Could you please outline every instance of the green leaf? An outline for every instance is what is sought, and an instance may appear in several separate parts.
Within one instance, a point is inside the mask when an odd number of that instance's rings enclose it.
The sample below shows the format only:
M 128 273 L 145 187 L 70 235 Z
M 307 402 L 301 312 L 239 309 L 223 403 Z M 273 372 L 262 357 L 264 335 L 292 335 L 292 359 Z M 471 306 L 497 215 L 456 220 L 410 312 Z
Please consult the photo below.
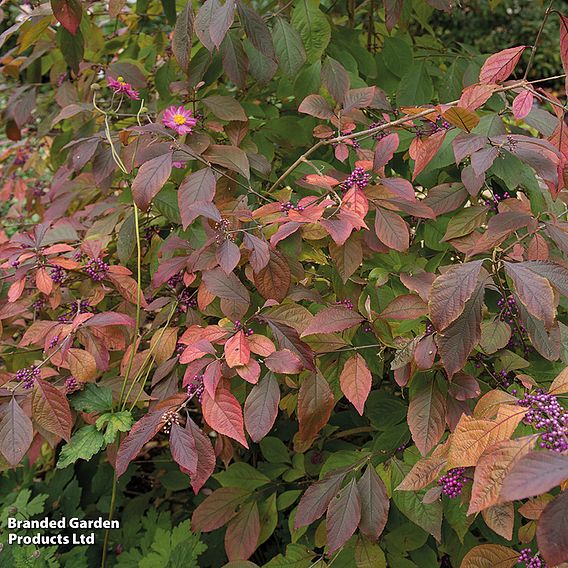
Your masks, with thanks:
M 306 61 L 306 53 L 299 33 L 287 21 L 282 18 L 277 18 L 273 30 L 273 41 L 276 54 L 281 70 L 290 77 L 294 77 Z
M 269 436 L 264 438 L 260 442 L 260 447 L 263 455 L 266 460 L 272 463 L 291 463 L 288 449 L 280 438 Z
M 424 104 L 431 102 L 434 92 L 433 84 L 429 74 L 427 72 L 425 62 L 415 62 L 403 76 L 400 82 L 397 92 L 397 103 L 401 106 L 414 106 Z
M 102 387 L 95 384 L 87 384 L 83 390 L 73 395 L 70 399 L 71 404 L 75 410 L 88 413 L 96 412 L 97 413 L 103 413 L 112 410 L 112 390 L 107 387 Z
M 238 462 L 232 464 L 224 471 L 212 476 L 224 487 L 236 487 L 252 491 L 266 484 L 270 483 L 270 479 L 259 471 L 248 464 L 244 462 Z
M 89 425 L 81 428 L 73 435 L 69 443 L 63 446 L 59 459 L 57 463 L 57 468 L 62 469 L 74 463 L 80 459 L 88 460 L 94 456 L 97 452 L 103 448 L 105 442 L 103 434 L 93 425 Z
M 95 425 L 99 431 L 105 430 L 104 437 L 106 445 L 107 444 L 113 443 L 118 432 L 125 432 L 129 431 L 133 423 L 133 419 L 131 413 L 128 411 L 120 411 L 122 412 L 110 413 L 105 413 L 98 418 Z
M 67 29 L 60 27 L 57 33 L 57 37 L 58 45 L 66 62 L 75 73 L 79 73 L 79 65 L 83 59 L 84 55 L 84 41 L 83 34 L 79 28 L 74 36 Z
M 312 63 L 321 58 L 322 55 L 329 43 L 331 38 L 331 28 L 326 16 L 319 10 L 319 0 L 297 0 L 292 15 L 291 22 L 293 26 L 299 33 L 303 41 L 305 48 L 308 62 Z

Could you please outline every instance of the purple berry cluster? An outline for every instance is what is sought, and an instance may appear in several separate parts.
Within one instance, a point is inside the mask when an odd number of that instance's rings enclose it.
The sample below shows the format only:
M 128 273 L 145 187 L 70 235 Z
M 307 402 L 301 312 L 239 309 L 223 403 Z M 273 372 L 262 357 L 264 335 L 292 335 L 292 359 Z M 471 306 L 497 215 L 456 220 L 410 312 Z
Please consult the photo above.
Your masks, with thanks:
M 228 219 L 224 218 L 215 224 L 215 229 L 217 233 L 216 235 L 215 242 L 219 245 L 228 240 L 234 241 L 234 236 L 230 230 L 230 223 Z
M 385 130 L 382 130 L 372 135 L 372 139 L 378 141 L 382 139 L 387 136 L 389 132 Z M 382 125 L 385 124 L 385 120 L 381 119 L 378 121 L 374 122 L 369 125 L 369 129 L 372 129 Z
M 67 394 L 69 394 L 76 391 L 80 389 L 81 387 L 80 383 L 77 381 L 75 377 L 71 376 L 65 380 L 65 384 L 64 384 L 66 391 Z
M 521 550 L 517 563 L 520 564 L 525 563 L 525 568 L 546 568 L 546 564 L 540 557 L 539 553 L 533 554 L 531 548 L 525 548 Z
M 87 264 L 85 268 L 86 273 L 90 276 L 93 281 L 99 282 L 105 279 L 110 268 L 109 264 L 105 262 L 99 258 L 91 258 Z
M 368 185 L 371 180 L 371 175 L 364 170 L 364 169 L 360 167 L 356 167 L 342 184 L 341 186 L 345 192 L 355 186 L 361 190 L 368 186 Z
M 35 310 L 40 310 L 44 308 L 46 303 L 44 298 L 39 298 L 32 303 L 32 308 Z
M 61 323 L 66 323 L 70 322 L 78 315 L 84 313 L 88 313 L 93 312 L 93 308 L 89 305 L 89 300 L 82 300 L 69 304 L 63 305 L 64 311 L 57 319 Z
M 563 452 L 568 450 L 568 412 L 560 405 L 556 396 L 545 393 L 539 388 L 535 393 L 525 393 L 524 397 L 518 401 L 519 405 L 529 409 L 523 420 L 527 424 L 532 426 L 536 429 L 542 431 L 539 444 L 541 448 L 553 450 L 557 452 Z
M 37 379 L 40 378 L 40 371 L 39 367 L 33 366 L 29 366 L 31 367 L 21 369 L 17 371 L 15 378 L 17 381 L 21 382 L 23 389 L 31 389 Z
M 492 209 L 493 209 L 496 213 L 498 209 L 498 205 L 502 200 L 507 199 L 511 197 L 509 193 L 508 192 L 504 192 L 503 196 L 500 196 L 496 194 L 494 194 L 492 198 L 484 201 L 484 204 Z
M 197 307 L 197 300 L 194 296 L 196 291 L 189 288 L 184 288 L 180 293 L 178 297 L 178 311 L 186 313 L 188 309 Z
M 62 284 L 66 277 L 66 272 L 63 268 L 59 266 L 54 266 L 50 272 L 50 277 L 52 281 L 56 284 Z
M 465 467 L 457 467 L 450 470 L 438 480 L 438 484 L 442 489 L 442 493 L 451 499 L 458 497 L 462 492 L 463 487 L 469 480 L 469 478 L 465 476 Z
M 48 345 L 48 349 L 54 348 L 58 343 L 59 341 L 59 335 L 55 335 L 50 341 Z
M 243 323 L 239 320 L 235 320 L 233 328 L 233 332 L 244 331 L 245 336 L 250 336 L 254 334 L 254 331 L 250 328 L 247 329 Z
M 434 333 L 435 331 L 434 327 L 432 323 L 428 322 L 426 325 L 425 329 L 425 333 L 426 335 L 430 335 Z
M 183 281 L 183 276 L 182 272 L 179 272 L 168 279 L 167 284 L 172 288 L 176 288 L 179 283 L 180 285 Z
M 291 202 L 290 201 L 283 203 L 280 204 L 280 211 L 286 215 L 288 215 L 289 211 L 296 211 L 300 212 L 304 211 L 304 206 L 300 205 L 295 205 Z
M 349 310 L 353 310 L 354 309 L 354 305 L 352 301 L 349 299 L 342 299 L 344 300 L 339 300 L 334 303 L 337 305 L 341 305 L 349 309 Z
M 187 393 L 188 395 L 196 398 L 200 403 L 202 401 L 203 391 L 204 393 L 203 374 L 193 376 L 193 380 L 187 387 Z

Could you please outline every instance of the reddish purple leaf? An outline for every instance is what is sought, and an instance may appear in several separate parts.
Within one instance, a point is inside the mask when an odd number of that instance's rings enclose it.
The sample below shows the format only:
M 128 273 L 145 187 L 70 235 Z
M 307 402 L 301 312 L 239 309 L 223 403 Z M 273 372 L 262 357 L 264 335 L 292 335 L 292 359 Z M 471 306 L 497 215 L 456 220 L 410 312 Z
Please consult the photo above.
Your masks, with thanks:
M 518 500 L 543 494 L 560 485 L 568 479 L 568 456 L 549 450 L 532 452 L 524 456 L 514 464 L 504 480 L 500 496 L 501 500 L 506 501 Z
M 521 56 L 525 49 L 525 45 L 517 47 L 506 49 L 492 55 L 486 60 L 481 69 L 479 78 L 481 84 L 497 83 L 506 80 L 511 74 L 519 61 Z
M 308 326 L 301 335 L 301 338 L 312 334 L 323 333 L 331 333 L 343 331 L 361 323 L 365 319 L 355 311 L 342 306 L 334 306 L 325 308 L 316 314 Z
M 190 472 L 190 475 L 194 475 L 197 471 L 198 457 L 195 439 L 190 430 L 183 428 L 176 423 L 172 423 L 170 437 L 170 448 L 173 460 L 182 468 Z
M 547 565 L 552 566 L 557 566 L 568 559 L 568 491 L 564 491 L 545 507 L 538 521 L 536 535 L 539 550 Z
M 363 416 L 364 406 L 369 394 L 372 383 L 372 376 L 364 359 L 358 352 L 346 361 L 340 376 L 340 383 L 341 389 L 346 397 L 355 407 L 358 413 Z
M 239 512 L 228 524 L 224 540 L 225 548 L 229 561 L 246 560 L 254 553 L 258 544 L 261 528 L 258 506 L 256 501 L 250 501 L 242 506 Z
M 217 489 L 202 502 L 197 506 L 192 515 L 192 530 L 196 532 L 210 532 L 222 527 L 229 521 L 236 516 L 236 509 L 250 494 L 249 490 L 235 487 L 222 487 Z
M 136 204 L 142 211 L 146 211 L 149 207 L 152 200 L 164 185 L 170 176 L 172 167 L 172 153 L 168 153 L 156 157 L 146 162 L 140 167 L 131 187 L 132 193 Z
M 264 361 L 266 367 L 275 373 L 290 374 L 298 374 L 304 367 L 302 361 L 295 353 L 287 349 L 276 351 L 267 356 Z
M 361 532 L 375 542 L 382 533 L 387 523 L 390 504 L 385 485 L 381 478 L 378 475 L 372 465 L 368 465 L 365 472 L 361 477 L 357 483 L 359 492 L 361 499 L 361 519 L 359 525 Z
M 304 379 L 300 388 L 298 396 L 298 412 L 299 430 L 298 437 L 301 442 L 309 447 L 322 428 L 326 425 L 333 409 L 334 403 L 334 398 L 330 386 L 323 376 L 318 373 L 310 375 Z
M 239 442 L 246 448 L 248 447 L 244 432 L 242 410 L 237 400 L 231 392 L 224 388 L 218 388 L 214 399 L 209 395 L 207 391 L 204 391 L 202 401 L 202 408 L 203 416 L 208 425 L 219 433 L 227 436 Z
M 33 426 L 31 421 L 19 405 L 13 396 L 9 403 L 3 407 L 3 415 L 0 421 L 0 452 L 6 460 L 12 466 L 16 466 L 23 458 L 31 445 L 33 438 Z
M 72 35 L 76 35 L 78 29 L 82 18 L 82 9 L 79 0 L 51 0 L 51 6 L 55 17 L 67 31 L 69 31 Z
M 326 520 L 327 538 L 328 552 L 331 554 L 345 544 L 349 538 L 353 535 L 361 519 L 361 499 L 355 478 L 351 480 L 330 503 L 327 511 Z
M 247 431 L 254 442 L 259 442 L 271 429 L 276 419 L 278 412 L 278 406 L 280 399 L 280 391 L 278 382 L 272 373 L 267 373 L 252 389 L 245 402 L 244 409 L 244 420 Z
M 310 524 L 321 517 L 327 509 L 330 502 L 337 494 L 346 475 L 347 471 L 338 471 L 329 473 L 321 480 L 311 485 L 304 493 L 298 505 L 296 512 L 294 526 L 297 529 Z

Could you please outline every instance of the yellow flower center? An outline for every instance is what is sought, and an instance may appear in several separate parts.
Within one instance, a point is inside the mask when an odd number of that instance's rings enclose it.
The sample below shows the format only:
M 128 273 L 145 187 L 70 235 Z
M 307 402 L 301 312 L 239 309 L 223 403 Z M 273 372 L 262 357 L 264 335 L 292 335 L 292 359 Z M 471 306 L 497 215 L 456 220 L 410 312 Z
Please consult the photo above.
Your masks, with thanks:
M 173 117 L 174 122 L 179 125 L 182 125 L 186 123 L 186 117 L 180 114 L 175 114 Z
M 122 76 L 118 76 L 120 77 L 117 77 L 117 80 L 120 85 L 123 86 L 127 84 L 123 77 Z

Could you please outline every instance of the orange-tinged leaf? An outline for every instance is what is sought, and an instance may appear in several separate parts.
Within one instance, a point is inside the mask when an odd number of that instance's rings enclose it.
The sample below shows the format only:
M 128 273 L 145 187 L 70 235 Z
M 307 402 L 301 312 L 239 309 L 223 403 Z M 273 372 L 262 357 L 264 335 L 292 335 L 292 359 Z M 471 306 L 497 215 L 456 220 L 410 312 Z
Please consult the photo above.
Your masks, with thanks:
M 479 78 L 481 84 L 497 83 L 506 80 L 511 74 L 519 61 L 521 56 L 525 49 L 524 45 L 503 50 L 492 55 L 486 60 L 481 69 Z
M 479 123 L 480 120 L 476 113 L 465 108 L 457 106 L 449 109 L 443 113 L 443 117 L 451 124 L 467 132 L 471 132 Z
M 224 347 L 225 359 L 229 367 L 235 367 L 241 365 L 246 365 L 250 359 L 250 350 L 247 338 L 243 330 L 241 330 L 236 333 L 226 342 Z
M 460 107 L 473 111 L 483 105 L 492 95 L 497 87 L 493 85 L 476 84 L 466 87 L 463 91 L 459 103 Z
M 501 414 L 494 420 L 472 418 L 464 414 L 460 419 L 457 426 L 452 435 L 447 468 L 475 466 L 483 453 L 491 446 L 504 440 L 508 440 L 526 413 L 526 409 L 512 406 L 504 406 Z
M 273 299 L 280 302 L 287 296 L 291 283 L 291 272 L 288 263 L 283 255 L 275 250 L 270 251 L 270 258 L 266 266 L 259 272 L 254 274 L 254 281 L 258 291 L 263 298 L 268 299 Z
M 516 119 L 520 120 L 526 117 L 531 111 L 534 99 L 534 96 L 532 92 L 527 90 L 524 90 L 514 98 L 512 105 L 513 114 Z
M 33 419 L 42 428 L 47 431 L 68 441 L 71 437 L 72 417 L 68 401 L 64 393 L 51 384 L 39 378 L 35 383 L 32 398 Z
M 513 503 L 506 503 L 494 505 L 482 511 L 482 516 L 487 526 L 497 534 L 508 540 L 512 540 L 514 524 L 514 514 L 515 512 Z
M 208 425 L 214 430 L 231 438 L 239 442 L 246 448 L 248 447 L 244 432 L 242 410 L 237 400 L 227 388 L 218 387 L 214 400 L 206 391 L 203 392 L 202 405 L 203 416 Z
M 340 383 L 341 389 L 345 396 L 354 406 L 359 414 L 363 416 L 364 406 L 370 391 L 372 383 L 372 376 L 364 359 L 358 352 L 346 361 L 340 376 Z
M 415 162 L 412 179 L 413 182 L 418 175 L 422 172 L 437 153 L 441 146 L 446 135 L 446 130 L 441 130 L 431 135 L 426 138 L 416 137 L 412 140 L 409 150 L 409 155 Z
M 39 267 L 36 273 L 35 279 L 36 285 L 40 292 L 49 295 L 53 288 L 53 281 L 44 267 Z
M 78 380 L 84 382 L 90 382 L 94 380 L 98 373 L 98 369 L 95 359 L 92 354 L 82 349 L 70 348 L 67 353 L 67 360 L 71 374 Z
M 418 295 L 412 294 L 406 294 L 395 297 L 380 314 L 381 319 L 398 320 L 410 320 L 420 318 L 428 313 L 428 306 Z
M 327 423 L 333 409 L 334 403 L 333 395 L 329 384 L 322 375 L 318 373 L 307 376 L 302 383 L 299 391 L 298 402 L 299 440 L 309 446 L 313 441 L 319 432 Z
M 488 544 L 484 544 L 473 548 L 465 555 L 459 568 L 511 568 L 517 564 L 519 553 L 511 548 L 500 545 Z
M 169 359 L 174 353 L 177 343 L 177 336 L 178 328 L 162 328 L 155 332 L 150 343 L 150 347 L 155 361 L 159 365 Z
M 476 465 L 468 515 L 481 511 L 498 503 L 504 480 L 514 463 L 531 451 L 535 443 L 534 437 L 529 436 L 512 440 L 504 440 L 488 447 Z
M 549 393 L 556 395 L 568 393 L 568 366 L 559 373 L 553 381 L 549 389 Z

